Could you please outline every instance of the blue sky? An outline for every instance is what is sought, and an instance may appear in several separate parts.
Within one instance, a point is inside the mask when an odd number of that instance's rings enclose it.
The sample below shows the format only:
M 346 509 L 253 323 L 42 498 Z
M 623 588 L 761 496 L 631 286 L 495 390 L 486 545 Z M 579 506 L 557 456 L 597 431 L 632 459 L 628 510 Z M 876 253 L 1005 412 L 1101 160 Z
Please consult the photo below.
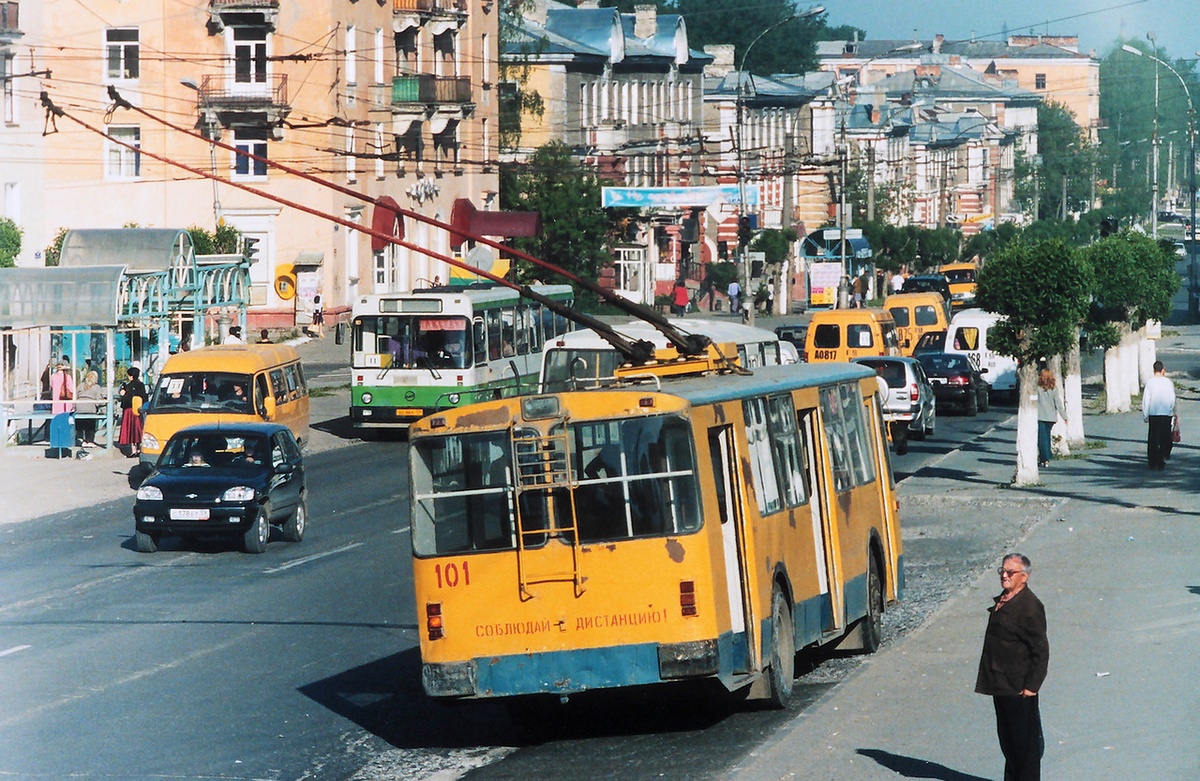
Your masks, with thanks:
M 966 39 L 973 34 L 979 38 L 1002 39 L 1004 32 L 1023 33 L 1078 34 L 1081 51 L 1095 50 L 1098 55 L 1104 55 L 1118 37 L 1146 40 L 1147 33 L 1153 33 L 1157 42 L 1171 59 L 1195 59 L 1200 45 L 1200 0 L 818 0 L 812 3 L 801 0 L 796 4 L 802 9 L 815 4 L 825 5 L 829 25 L 849 24 L 865 29 L 869 38 L 910 39 L 916 29 L 918 38 L 929 39 L 940 33 L 948 39 Z

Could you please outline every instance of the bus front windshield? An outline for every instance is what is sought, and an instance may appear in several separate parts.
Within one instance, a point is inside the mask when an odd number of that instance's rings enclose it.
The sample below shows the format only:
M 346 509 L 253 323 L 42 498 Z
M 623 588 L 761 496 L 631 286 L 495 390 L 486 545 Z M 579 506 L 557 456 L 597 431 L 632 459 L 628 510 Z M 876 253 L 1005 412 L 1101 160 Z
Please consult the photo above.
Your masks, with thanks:
M 358 354 L 382 356 L 381 365 L 397 368 L 425 368 L 444 369 L 467 368 L 472 353 L 469 324 L 466 318 L 458 316 L 398 315 L 356 317 L 353 334 L 353 351 Z
M 250 375 L 216 372 L 169 374 L 161 376 L 150 398 L 148 408 L 157 413 L 214 412 L 221 411 L 250 414 L 254 411 L 251 402 L 252 387 Z
M 414 491 L 413 546 L 418 557 L 475 551 L 515 549 L 518 518 L 528 547 L 546 544 L 553 535 L 572 543 L 572 510 L 580 544 L 687 533 L 697 530 L 701 524 L 695 463 L 688 422 L 674 415 L 575 423 L 567 427 L 568 452 L 556 461 L 571 464 L 573 492 L 548 474 L 532 473 L 525 460 L 518 474 L 513 468 L 513 450 L 537 442 L 517 432 L 514 444 L 507 431 L 420 438 L 413 446 L 412 474 Z M 522 482 L 519 501 L 515 500 L 518 479 Z

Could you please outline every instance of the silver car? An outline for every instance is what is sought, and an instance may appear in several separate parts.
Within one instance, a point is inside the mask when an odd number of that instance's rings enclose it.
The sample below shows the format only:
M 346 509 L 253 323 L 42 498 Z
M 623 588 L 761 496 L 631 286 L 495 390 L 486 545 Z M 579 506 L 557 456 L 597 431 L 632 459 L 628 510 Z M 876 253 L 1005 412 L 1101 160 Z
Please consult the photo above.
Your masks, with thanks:
M 907 453 L 907 438 L 911 436 L 920 440 L 935 434 L 936 424 L 936 399 L 933 388 L 920 362 L 914 358 L 886 356 L 873 356 L 854 359 L 855 363 L 863 364 L 875 370 L 878 376 L 889 387 L 883 411 L 892 434 L 893 443 L 898 454 Z

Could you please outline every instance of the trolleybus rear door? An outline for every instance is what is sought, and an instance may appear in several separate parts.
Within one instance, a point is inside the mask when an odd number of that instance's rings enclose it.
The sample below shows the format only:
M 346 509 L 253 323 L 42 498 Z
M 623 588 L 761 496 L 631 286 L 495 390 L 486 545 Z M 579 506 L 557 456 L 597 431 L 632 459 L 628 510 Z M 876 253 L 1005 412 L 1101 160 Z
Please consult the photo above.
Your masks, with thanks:
M 730 631 L 736 636 L 744 637 L 746 655 L 734 660 L 734 672 L 744 673 L 756 670 L 757 648 L 757 633 L 747 630 L 747 626 L 755 626 L 752 596 L 746 557 L 745 505 L 739 487 L 745 485 L 743 477 L 739 475 L 732 426 L 722 426 L 709 429 L 709 445 L 714 471 L 714 480 L 718 496 L 718 504 L 726 577 L 726 586 L 730 617 Z

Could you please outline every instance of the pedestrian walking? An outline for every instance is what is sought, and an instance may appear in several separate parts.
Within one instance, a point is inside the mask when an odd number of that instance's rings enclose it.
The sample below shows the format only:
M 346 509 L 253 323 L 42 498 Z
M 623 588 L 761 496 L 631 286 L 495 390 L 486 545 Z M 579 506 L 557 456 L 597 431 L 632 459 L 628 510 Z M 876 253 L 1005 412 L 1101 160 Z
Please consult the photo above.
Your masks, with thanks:
M 1043 604 L 1028 587 L 1031 565 L 1029 558 L 1017 552 L 1005 556 L 999 569 L 1002 591 L 990 609 L 978 671 L 975 692 L 993 697 L 999 743 L 1005 759 L 1004 781 L 1040 781 L 1040 765 L 1044 750 L 1044 740 L 1040 718 L 1039 692 L 1048 672 L 1049 649 L 1046 614 Z
M 1066 411 L 1061 396 L 1056 389 L 1056 380 L 1053 373 L 1049 368 L 1044 367 L 1039 370 L 1037 395 L 1039 467 L 1047 467 L 1052 457 L 1051 432 L 1059 417 L 1066 423 Z
M 234 325 L 229 328 L 227 335 L 223 339 L 222 344 L 244 344 L 244 341 L 242 337 L 242 330 L 240 326 Z
M 672 295 L 672 310 L 675 315 L 680 316 L 685 316 L 690 299 L 690 295 L 688 289 L 684 280 L 681 278 L 676 281 Z
M 1164 470 L 1166 461 L 1170 452 L 1173 421 L 1176 407 L 1176 399 L 1173 383 L 1166 375 L 1165 366 L 1162 361 L 1156 361 L 1153 365 L 1153 376 L 1145 384 L 1142 397 L 1142 409 L 1144 421 L 1148 422 L 1147 445 L 1147 457 L 1149 470 Z
M 904 280 L 904 276 L 902 272 L 898 271 L 891 277 L 891 285 L 893 293 L 898 293 L 902 292 Z
M 862 308 L 867 287 L 867 283 L 866 270 L 852 281 L 853 308 Z
M 736 314 L 740 314 L 740 302 L 741 286 L 735 279 L 728 284 L 727 293 L 730 305 L 730 312 Z
M 323 325 L 324 321 L 323 306 L 323 302 L 321 294 L 317 293 L 314 298 L 313 302 L 312 325 L 318 338 L 323 337 Z M 436 276 L 433 284 L 435 287 L 440 284 Z

